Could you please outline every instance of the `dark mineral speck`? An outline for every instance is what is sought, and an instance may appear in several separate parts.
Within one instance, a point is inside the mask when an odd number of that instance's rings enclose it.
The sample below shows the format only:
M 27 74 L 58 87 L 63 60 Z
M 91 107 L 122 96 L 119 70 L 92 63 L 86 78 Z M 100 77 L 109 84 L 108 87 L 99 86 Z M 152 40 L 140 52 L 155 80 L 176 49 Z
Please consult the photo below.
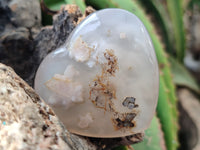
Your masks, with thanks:
M 134 119 L 136 117 L 136 113 L 129 113 L 127 114 L 117 114 L 118 118 L 115 119 L 114 122 L 113 122 L 117 130 L 123 128 L 131 128 L 135 126 Z
M 122 104 L 124 106 L 129 108 L 127 109 L 132 109 L 136 107 L 139 107 L 137 106 L 139 105 L 135 104 L 135 100 L 137 100 L 133 97 L 126 97 Z

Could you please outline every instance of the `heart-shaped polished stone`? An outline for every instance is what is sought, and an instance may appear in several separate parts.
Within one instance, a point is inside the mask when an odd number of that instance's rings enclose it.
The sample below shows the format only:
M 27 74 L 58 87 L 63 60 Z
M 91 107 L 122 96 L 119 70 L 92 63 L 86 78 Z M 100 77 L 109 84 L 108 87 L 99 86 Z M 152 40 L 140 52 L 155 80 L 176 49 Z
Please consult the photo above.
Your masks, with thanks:
M 105 9 L 96 12 L 90 15 L 77 26 L 71 34 L 64 45 L 49 54 L 42 62 L 37 72 L 35 80 L 35 87 L 36 91 L 54 110 L 66 127 L 70 132 L 86 136 L 95 137 L 118 137 L 125 136 L 144 131 L 150 123 L 154 115 L 157 102 L 159 81 L 158 66 L 153 46 L 149 35 L 141 21 L 133 14 L 127 11 L 120 9 Z

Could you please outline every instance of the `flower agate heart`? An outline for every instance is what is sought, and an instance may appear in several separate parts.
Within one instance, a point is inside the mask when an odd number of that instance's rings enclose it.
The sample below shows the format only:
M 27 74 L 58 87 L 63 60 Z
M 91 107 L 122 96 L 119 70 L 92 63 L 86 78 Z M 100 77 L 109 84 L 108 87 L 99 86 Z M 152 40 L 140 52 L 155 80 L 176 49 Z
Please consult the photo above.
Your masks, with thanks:
M 55 112 L 70 132 L 86 136 L 95 137 L 121 137 L 144 131 L 149 125 L 154 115 L 158 97 L 159 78 L 157 61 L 152 43 L 147 31 L 141 21 L 134 15 L 127 11 L 119 9 L 105 9 L 96 12 L 90 15 L 75 28 L 63 46 L 50 53 L 42 62 L 37 72 L 35 80 L 35 91 L 53 108 Z

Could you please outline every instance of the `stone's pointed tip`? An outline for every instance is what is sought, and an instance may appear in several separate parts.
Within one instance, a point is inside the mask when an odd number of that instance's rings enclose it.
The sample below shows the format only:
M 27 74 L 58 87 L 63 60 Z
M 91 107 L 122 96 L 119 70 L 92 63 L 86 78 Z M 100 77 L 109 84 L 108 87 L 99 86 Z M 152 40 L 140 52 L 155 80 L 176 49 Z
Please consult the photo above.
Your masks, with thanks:
M 48 55 L 41 64 L 37 72 L 35 80 L 35 90 L 48 102 L 55 94 L 59 98 L 53 97 L 52 101 L 51 105 L 56 113 L 65 125 L 67 129 L 74 133 L 86 136 L 97 137 L 122 137 L 143 131 L 147 128 L 154 115 L 158 96 L 159 75 L 157 62 L 155 54 L 149 35 L 141 21 L 134 15 L 127 11 L 119 9 L 104 9 L 96 12 L 89 16 L 76 27 L 63 46 L 64 50 L 56 50 Z M 51 84 L 45 85 L 46 81 L 51 81 Z M 60 79 L 55 80 L 55 77 Z M 68 108 L 66 105 L 70 105 Z

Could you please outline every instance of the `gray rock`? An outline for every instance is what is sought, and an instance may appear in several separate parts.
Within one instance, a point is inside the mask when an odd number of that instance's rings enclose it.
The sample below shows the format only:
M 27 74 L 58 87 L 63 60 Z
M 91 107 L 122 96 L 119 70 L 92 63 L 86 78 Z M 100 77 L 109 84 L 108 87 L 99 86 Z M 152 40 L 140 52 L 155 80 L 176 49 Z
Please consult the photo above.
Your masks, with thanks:
M 185 88 L 181 89 L 179 89 L 178 92 L 179 103 L 180 117 L 179 121 L 180 127 L 179 136 L 182 144 L 179 146 L 181 146 L 180 149 L 189 150 L 199 150 L 200 148 L 200 116 L 199 118 L 200 110 L 200 106 L 199 99 L 192 93 L 187 89 Z
M 33 73 L 34 63 L 32 59 L 32 57 L 34 50 L 34 42 L 33 40 L 36 35 L 39 32 L 41 24 L 41 13 L 40 8 L 39 1 L 35 0 L 2 0 L 4 1 L 0 1 L 0 62 L 1 62 L 8 65 L 13 67 L 16 72 L 24 79 L 29 82 L 29 78 L 34 76 Z
M 38 0 L 11 0 L 8 5 L 11 10 L 12 10 L 13 14 L 11 18 L 11 20 L 15 25 L 19 27 L 20 26 L 28 28 L 37 27 L 41 26 L 41 12 L 40 5 Z
M 9 149 L 16 150 L 18 149 L 23 150 L 29 149 L 30 150 L 42 149 L 63 150 L 68 150 L 72 149 L 75 150 L 94 150 L 97 148 L 95 146 L 87 141 L 83 138 L 69 133 L 63 126 L 51 108 L 36 94 L 32 88 L 28 85 L 18 76 L 15 73 L 11 68 L 4 65 L 0 63 L 0 140 L 0 149 L 5 150 Z

